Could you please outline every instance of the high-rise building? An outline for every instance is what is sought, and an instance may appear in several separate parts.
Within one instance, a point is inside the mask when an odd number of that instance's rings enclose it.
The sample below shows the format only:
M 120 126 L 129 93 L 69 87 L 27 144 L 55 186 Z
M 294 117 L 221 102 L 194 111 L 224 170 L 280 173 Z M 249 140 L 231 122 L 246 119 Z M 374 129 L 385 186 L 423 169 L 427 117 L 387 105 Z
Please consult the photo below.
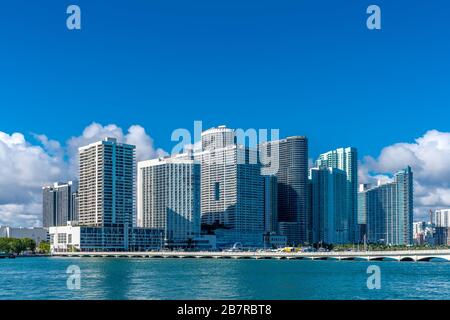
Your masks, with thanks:
M 233 130 L 223 126 L 218 128 L 212 128 L 202 133 L 202 141 L 203 151 L 194 155 L 201 163 L 201 204 L 202 226 L 206 232 L 214 232 L 217 236 L 217 242 L 219 246 L 227 246 L 241 241 L 242 245 L 257 246 L 261 245 L 263 241 L 264 223 L 264 180 L 261 174 L 261 164 L 259 163 L 256 150 L 237 144 Z
M 138 183 L 137 192 L 138 214 L 138 227 L 163 229 L 164 233 L 165 246 L 172 247 L 186 246 L 196 237 L 200 236 L 201 219 L 200 214 L 200 163 L 194 160 L 186 158 L 186 155 L 180 155 L 170 158 L 163 158 L 145 161 L 138 163 Z
M 365 191 L 371 188 L 371 184 L 360 184 L 359 186 L 357 207 L 358 211 L 357 216 L 357 220 L 358 226 L 357 224 L 358 232 L 358 238 L 360 243 L 365 243 L 367 239 L 364 237 L 368 234 L 366 229 L 367 225 L 367 204 L 366 195 Z
M 310 171 L 311 195 L 312 237 L 313 243 L 342 244 L 348 243 L 349 235 L 349 229 L 348 216 L 346 212 L 346 194 L 347 176 L 344 171 L 334 168 L 312 168 Z
M 62 226 L 66 225 L 68 221 L 76 220 L 74 213 L 76 209 L 77 203 L 74 203 L 73 198 L 77 191 L 77 183 L 70 181 L 66 183 L 56 183 L 52 185 L 43 187 L 43 226 L 47 228 L 54 226 Z
M 438 209 L 432 213 L 431 222 L 437 227 L 445 227 L 450 228 L 450 209 Z
M 450 227 L 436 227 L 435 230 L 435 232 L 433 236 L 435 246 L 436 245 L 440 245 L 449 246 L 450 244 Z
M 202 146 L 202 150 L 210 150 L 224 148 L 228 146 L 236 145 L 236 136 L 234 130 L 223 125 L 213 128 L 212 128 L 202 132 L 201 137 Z
M 278 223 L 278 181 L 276 176 L 272 175 L 264 176 L 264 230 L 265 234 L 275 234 L 279 232 Z
M 143 251 L 161 248 L 163 240 L 163 230 L 155 228 L 134 228 L 135 205 L 135 175 L 136 171 L 135 146 L 117 142 L 115 138 L 106 138 L 105 140 L 93 143 L 79 149 L 79 159 L 80 163 L 79 174 L 79 187 L 78 194 L 74 195 L 74 202 L 78 200 L 78 222 L 71 223 L 61 227 L 49 227 L 51 251 L 70 251 L 74 250 L 89 251 Z
M 136 164 L 135 155 L 135 146 L 116 142 L 118 141 L 113 138 L 106 138 L 105 140 L 94 143 L 79 149 L 80 162 L 79 193 L 78 191 L 79 203 L 79 224 L 82 226 L 133 226 L 133 218 L 135 211 L 135 168 Z
M 397 185 L 398 199 L 399 206 L 398 208 L 399 214 L 398 218 L 399 218 L 398 222 L 394 219 L 388 226 L 394 230 L 398 230 L 399 236 L 397 240 L 399 243 L 412 244 L 413 242 L 413 229 L 412 231 L 414 205 L 413 184 L 413 173 L 411 167 L 408 167 L 400 171 L 395 174 L 394 179 Z
M 79 217 L 79 198 L 78 191 L 72 193 L 72 202 L 71 221 L 78 221 Z
M 278 170 L 276 174 L 278 185 L 278 216 L 279 234 L 287 237 L 288 244 L 292 245 L 296 245 L 310 241 L 310 223 L 308 215 L 308 139 L 303 136 L 293 136 L 280 140 L 268 142 L 260 145 L 277 163 Z
M 358 242 L 359 238 L 358 231 L 358 209 L 357 205 L 358 197 L 358 170 L 357 149 L 355 148 L 350 147 L 346 148 L 341 148 L 327 152 L 328 153 L 321 154 L 316 162 L 316 167 L 321 168 L 323 167 L 328 168 L 335 168 L 346 172 L 347 178 L 346 194 L 347 194 L 345 214 L 348 218 L 348 242 L 353 243 Z
M 394 181 L 371 188 L 365 189 L 360 193 L 359 198 L 364 200 L 364 205 L 359 205 L 359 209 L 365 212 L 360 212 L 360 216 L 366 215 L 366 224 L 367 240 L 372 243 L 381 243 L 393 245 L 408 245 L 413 243 L 413 174 L 411 168 L 407 168 L 396 173 L 394 177 Z

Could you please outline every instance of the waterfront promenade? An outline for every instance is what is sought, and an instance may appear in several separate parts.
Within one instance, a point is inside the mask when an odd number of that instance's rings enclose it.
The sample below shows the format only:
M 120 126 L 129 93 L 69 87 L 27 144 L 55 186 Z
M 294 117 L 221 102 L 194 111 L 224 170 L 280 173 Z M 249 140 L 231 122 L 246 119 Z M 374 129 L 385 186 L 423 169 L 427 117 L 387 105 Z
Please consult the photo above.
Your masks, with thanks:
M 445 250 L 422 250 L 400 251 L 370 251 L 356 252 L 352 251 L 344 252 L 300 252 L 296 253 L 276 252 L 263 251 L 259 252 L 195 252 L 162 251 L 148 252 L 56 252 L 51 255 L 54 257 L 93 257 L 116 258 L 135 258 L 160 259 L 169 258 L 192 259 L 257 259 L 318 260 L 357 261 L 410 261 L 421 262 L 439 260 L 450 262 L 450 249 Z

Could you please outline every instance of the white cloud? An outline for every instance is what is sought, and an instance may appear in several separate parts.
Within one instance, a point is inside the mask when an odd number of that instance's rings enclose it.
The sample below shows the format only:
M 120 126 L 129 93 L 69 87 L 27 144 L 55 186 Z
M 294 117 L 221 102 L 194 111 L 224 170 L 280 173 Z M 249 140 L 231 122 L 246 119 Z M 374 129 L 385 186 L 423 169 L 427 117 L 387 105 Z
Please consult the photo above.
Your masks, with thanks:
M 155 149 L 153 139 L 148 135 L 143 127 L 137 125 L 133 125 L 128 129 L 128 133 L 125 137 L 125 142 L 129 144 L 136 145 L 137 147 L 137 152 L 136 156 L 138 161 L 150 159 L 168 155 L 164 150 L 160 149 Z
M 120 142 L 136 145 L 136 156 L 138 161 L 146 160 L 166 155 L 168 154 L 162 149 L 155 149 L 153 140 L 146 132 L 144 128 L 138 125 L 134 125 L 129 128 L 126 135 L 121 128 L 114 124 L 103 126 L 97 123 L 93 123 L 85 128 L 82 134 L 76 137 L 72 137 L 67 143 L 67 150 L 70 161 L 70 174 L 75 177 L 78 170 L 78 148 L 103 139 L 107 137 L 115 138 Z
M 65 177 L 66 167 L 64 160 L 60 156 L 50 154 L 42 147 L 33 145 L 27 142 L 23 134 L 19 133 L 14 133 L 10 135 L 0 131 L 0 224 L 17 221 L 15 224 L 35 225 L 39 218 L 40 211 L 35 204 L 42 185 L 58 180 Z
M 40 202 L 35 202 L 28 204 L 12 204 L 0 205 L 0 225 L 16 226 L 33 227 L 42 225 L 42 221 L 41 215 L 42 207 Z
M 153 140 L 142 127 L 137 125 L 131 126 L 125 135 L 121 128 L 113 124 L 105 126 L 94 123 L 84 129 L 80 136 L 70 138 L 63 147 L 60 142 L 50 139 L 45 135 L 32 134 L 35 140 L 34 144 L 26 140 L 22 133 L 8 134 L 0 131 L 0 225 L 25 226 L 35 226 L 41 224 L 42 209 L 41 204 L 42 200 L 41 187 L 57 181 L 64 181 L 72 179 L 76 179 L 78 167 L 78 147 L 103 139 L 107 137 L 115 137 L 121 142 L 130 143 L 137 146 L 137 160 L 144 160 L 167 154 L 163 150 L 154 148 Z
M 376 159 L 369 157 L 365 157 L 361 163 L 359 175 L 362 182 L 373 182 L 376 174 L 383 173 L 393 173 L 404 168 L 408 165 L 412 167 L 415 181 L 414 185 L 415 191 L 415 219 L 426 219 L 428 215 L 428 210 L 443 207 L 450 207 L 450 133 L 434 130 L 430 130 L 412 143 L 398 143 L 384 148 Z

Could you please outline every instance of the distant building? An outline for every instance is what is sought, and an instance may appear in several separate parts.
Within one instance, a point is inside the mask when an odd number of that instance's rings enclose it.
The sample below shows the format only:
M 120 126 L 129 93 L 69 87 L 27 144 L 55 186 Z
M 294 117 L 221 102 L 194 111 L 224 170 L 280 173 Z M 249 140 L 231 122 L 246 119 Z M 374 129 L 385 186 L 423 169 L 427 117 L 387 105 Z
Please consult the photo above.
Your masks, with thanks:
M 419 222 L 414 222 L 413 225 L 413 242 L 417 245 L 435 245 L 435 227 L 432 223 L 423 221 Z
M 437 227 L 450 227 L 450 209 L 440 209 L 434 212 L 433 211 L 431 215 L 432 223 Z
M 278 172 L 276 173 L 278 194 L 278 216 L 279 234 L 287 237 L 287 241 L 289 245 L 297 245 L 309 242 L 311 236 L 309 230 L 310 223 L 308 213 L 308 139 L 303 136 L 293 136 L 285 139 L 264 143 L 263 146 L 267 147 L 267 151 L 273 157 L 278 160 Z
M 350 147 L 346 148 L 341 148 L 327 152 L 328 153 L 321 154 L 316 162 L 316 167 L 321 168 L 333 168 L 345 171 L 347 180 L 346 190 L 345 213 L 342 214 L 347 224 L 346 229 L 348 233 L 348 243 L 355 243 L 359 241 L 358 228 L 358 208 L 357 204 L 358 198 L 358 162 L 357 149 L 355 148 Z
M 139 162 L 138 165 L 138 198 L 138 227 L 163 229 L 164 233 L 164 241 L 166 246 L 173 247 L 182 247 L 192 243 L 194 239 L 200 236 L 201 223 L 200 210 L 200 163 L 194 160 L 189 159 L 187 155 L 180 155 L 170 158 L 164 158 Z
M 78 191 L 72 193 L 72 206 L 71 221 L 77 221 L 78 223 L 79 217 L 79 196 Z
M 439 245 L 450 246 L 450 227 L 436 227 L 435 230 L 434 238 L 435 240 L 435 245 Z
M 433 244 L 438 245 L 450 245 L 450 209 L 440 209 L 430 212 L 430 218 L 431 222 L 430 223 L 433 227 Z
M 42 241 L 47 241 L 48 235 L 48 229 L 39 227 L 33 228 L 17 228 L 6 226 L 0 226 L 0 237 L 11 238 L 15 238 L 19 239 L 28 238 L 34 240 L 38 246 Z
M 359 207 L 361 218 L 366 214 L 367 224 L 367 238 L 369 242 L 376 243 L 383 243 L 393 245 L 408 245 L 413 243 L 413 174 L 411 168 L 407 168 L 395 174 L 394 178 L 394 182 L 384 184 L 362 191 L 359 198 L 363 200 L 364 206 Z
M 283 248 L 287 247 L 287 238 L 286 236 L 282 236 L 275 234 L 270 234 L 268 237 L 268 242 L 266 246 L 268 248 L 275 248 L 275 249 L 279 248 Z
M 313 243 L 342 244 L 349 243 L 350 230 L 349 229 L 349 217 L 346 210 L 347 192 L 347 174 L 342 170 L 331 168 L 321 167 L 323 168 L 312 168 L 310 171 L 311 195 L 312 199 L 311 203 L 311 207 Z
M 53 226 L 65 226 L 67 222 L 76 219 L 77 207 L 77 203 L 74 202 L 74 196 L 77 192 L 77 183 L 70 181 L 66 183 L 55 183 L 52 185 L 43 187 L 43 226 L 47 228 Z

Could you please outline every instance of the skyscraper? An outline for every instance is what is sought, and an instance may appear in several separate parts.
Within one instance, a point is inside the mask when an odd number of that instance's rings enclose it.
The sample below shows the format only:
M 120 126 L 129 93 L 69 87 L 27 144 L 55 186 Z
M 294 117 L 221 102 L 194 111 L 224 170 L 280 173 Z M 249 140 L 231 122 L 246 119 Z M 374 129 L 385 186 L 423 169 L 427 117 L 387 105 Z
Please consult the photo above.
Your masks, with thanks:
M 95 142 L 79 149 L 79 177 L 80 177 L 78 194 L 73 194 L 74 202 L 78 200 L 78 223 L 71 224 L 63 227 L 53 227 L 49 229 L 51 251 L 68 251 L 72 250 L 89 251 L 143 251 L 161 248 L 163 240 L 163 230 L 155 228 L 134 228 L 135 202 L 135 175 L 136 171 L 135 146 L 117 142 L 115 138 L 107 138 L 102 141 Z
M 165 245 L 170 247 L 185 246 L 192 240 L 200 235 L 201 220 L 200 213 L 200 163 L 194 160 L 183 158 L 183 154 L 170 158 L 166 158 L 144 161 L 138 163 L 138 226 L 145 228 L 156 228 L 164 230 Z
M 79 204 L 79 224 L 82 226 L 133 226 L 133 216 L 135 212 L 135 146 L 119 143 L 113 138 L 106 138 L 105 140 L 94 143 L 79 149 L 80 161 Z
M 78 221 L 79 219 L 79 198 L 78 191 L 72 193 L 72 210 L 71 217 L 72 221 Z
M 360 184 L 359 186 L 358 199 L 358 214 L 357 218 L 358 224 L 358 234 L 359 242 L 361 243 L 365 243 L 367 239 L 366 240 L 367 230 L 367 197 L 365 192 L 363 191 L 366 191 L 371 188 L 371 184 Z
M 357 223 L 358 209 L 357 205 L 358 197 L 358 170 L 357 149 L 355 148 L 349 147 L 347 148 L 341 148 L 327 152 L 328 153 L 321 154 L 316 162 L 316 167 L 321 168 L 323 167 L 328 168 L 334 168 L 339 169 L 345 172 L 347 177 L 345 212 L 347 216 L 348 226 L 348 243 L 354 243 L 359 241 Z
M 414 208 L 413 199 L 413 173 L 411 167 L 408 167 L 396 173 L 394 177 L 397 187 L 398 198 L 399 208 L 398 206 L 399 214 L 399 220 L 393 219 L 391 223 L 388 225 L 394 233 L 398 232 L 398 238 L 396 239 L 398 243 L 413 244 L 413 230 L 412 226 L 413 222 L 413 212 Z
M 311 195 L 312 237 L 313 243 L 342 244 L 348 243 L 349 231 L 348 215 L 346 213 L 346 194 L 347 176 L 344 171 L 334 168 L 312 168 L 310 171 Z
M 238 242 L 251 246 L 261 245 L 263 241 L 264 223 L 264 181 L 261 172 L 261 166 L 257 159 L 257 151 L 237 144 L 233 130 L 222 126 L 210 129 L 202 133 L 202 141 L 203 151 L 194 156 L 201 162 L 201 211 L 203 228 L 215 233 L 219 245 L 226 246 Z
M 288 244 L 295 245 L 310 241 L 309 226 L 310 222 L 308 216 L 308 141 L 306 137 L 300 136 L 294 136 L 280 140 L 268 142 L 263 144 L 274 159 L 278 160 L 278 171 L 276 175 L 278 183 L 278 211 L 279 233 L 287 237 Z
M 265 234 L 275 233 L 279 233 L 278 222 L 278 181 L 276 176 L 272 175 L 264 176 L 264 230 Z
M 450 227 L 450 209 L 437 209 L 439 210 L 434 211 L 431 216 L 431 222 L 437 227 Z
M 373 188 L 363 189 L 359 197 L 364 200 L 364 205 L 359 205 L 359 210 L 364 210 L 367 224 L 366 228 L 368 241 L 374 243 L 383 243 L 393 245 L 407 245 L 413 243 L 413 174 L 411 168 L 407 168 L 398 172 L 394 176 L 394 181 L 389 183 L 379 185 Z
M 221 126 L 215 127 L 202 132 L 201 137 L 202 146 L 202 150 L 210 150 L 224 148 L 228 146 L 236 145 L 236 136 L 234 130 L 223 125 Z
M 43 226 L 47 228 L 54 226 L 65 226 L 68 221 L 76 220 L 76 216 L 73 214 L 77 204 L 73 202 L 73 196 L 77 191 L 77 184 L 71 181 L 65 183 L 55 183 L 52 185 L 43 187 Z

